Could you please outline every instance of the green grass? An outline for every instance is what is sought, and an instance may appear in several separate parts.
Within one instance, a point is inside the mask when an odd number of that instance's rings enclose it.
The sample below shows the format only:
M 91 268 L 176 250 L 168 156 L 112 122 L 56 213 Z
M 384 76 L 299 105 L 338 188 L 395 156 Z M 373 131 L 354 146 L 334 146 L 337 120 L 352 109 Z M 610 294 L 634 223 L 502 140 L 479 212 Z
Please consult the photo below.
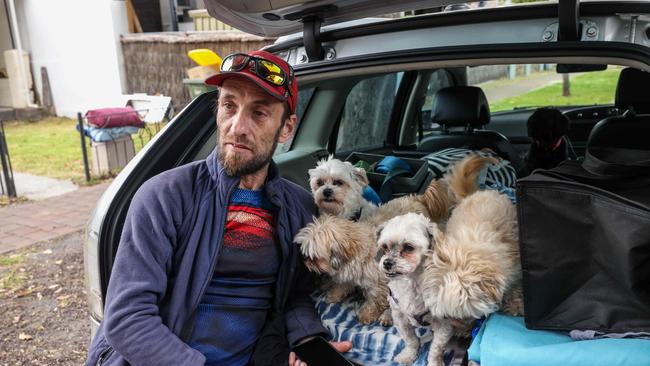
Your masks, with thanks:
M 621 68 L 610 68 L 608 70 L 597 72 L 592 72 L 575 75 L 570 75 L 570 91 L 571 95 L 566 97 L 562 96 L 562 82 L 554 83 L 511 98 L 507 98 L 491 103 L 490 108 L 492 112 L 507 110 L 511 110 L 516 107 L 533 106 L 549 106 L 580 105 L 611 104 L 614 100 L 616 85 Z
M 14 254 L 15 255 L 5 256 L 0 256 L 0 266 L 9 266 L 20 263 L 24 260 L 24 257 L 20 255 Z
M 0 279 L 0 292 L 6 292 L 4 291 L 14 292 L 20 289 L 24 286 L 25 282 L 27 276 L 23 273 L 18 272 L 14 270 L 4 274 Z
M 76 129 L 77 121 L 65 118 L 49 117 L 37 122 L 10 121 L 4 123 L 5 130 L 13 171 L 62 179 L 69 179 L 80 184 L 85 184 L 84 168 L 79 134 Z M 137 153 L 150 139 L 149 134 L 143 133 L 143 143 L 137 135 L 132 135 Z M 100 181 L 106 177 L 93 177 L 91 184 Z M 87 145 L 88 160 L 91 161 L 91 153 L 89 145 Z

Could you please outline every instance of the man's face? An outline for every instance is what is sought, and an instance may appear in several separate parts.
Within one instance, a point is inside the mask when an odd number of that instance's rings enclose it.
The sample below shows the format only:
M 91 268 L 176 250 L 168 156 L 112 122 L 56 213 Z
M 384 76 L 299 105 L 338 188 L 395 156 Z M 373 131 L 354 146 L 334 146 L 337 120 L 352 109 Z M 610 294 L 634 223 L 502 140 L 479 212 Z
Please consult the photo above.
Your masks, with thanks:
M 283 122 L 284 104 L 261 89 L 254 83 L 246 79 L 238 77 L 232 77 L 224 81 L 220 91 L 217 108 L 218 141 L 217 139 L 218 157 L 227 174 L 234 176 L 242 176 L 252 174 L 266 168 L 271 159 L 278 142 L 286 142 L 290 136 L 295 125 L 295 116 L 292 116 Z

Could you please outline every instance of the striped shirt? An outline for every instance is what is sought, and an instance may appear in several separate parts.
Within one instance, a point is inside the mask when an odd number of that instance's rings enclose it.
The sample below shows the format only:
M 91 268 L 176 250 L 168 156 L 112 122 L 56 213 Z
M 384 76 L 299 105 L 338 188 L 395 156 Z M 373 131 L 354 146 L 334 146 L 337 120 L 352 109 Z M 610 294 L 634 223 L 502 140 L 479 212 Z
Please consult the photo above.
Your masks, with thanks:
M 206 357 L 206 365 L 246 365 L 250 358 L 254 344 L 266 318 L 273 294 L 280 261 L 280 255 L 275 235 L 274 208 L 262 192 L 242 189 L 236 189 L 231 197 L 223 240 L 214 274 L 198 307 L 192 335 L 189 342 L 190 346 L 202 352 Z
M 515 188 L 517 178 L 516 171 L 509 161 L 502 159 L 494 153 L 482 150 L 474 150 L 458 148 L 448 148 L 427 155 L 422 158 L 427 161 L 429 168 L 434 174 L 436 178 L 441 178 L 447 171 L 450 166 L 455 162 L 464 158 L 471 153 L 477 153 L 482 156 L 489 157 L 495 157 L 499 159 L 499 163 L 488 167 L 484 183 L 489 186 L 495 184 L 506 187 Z

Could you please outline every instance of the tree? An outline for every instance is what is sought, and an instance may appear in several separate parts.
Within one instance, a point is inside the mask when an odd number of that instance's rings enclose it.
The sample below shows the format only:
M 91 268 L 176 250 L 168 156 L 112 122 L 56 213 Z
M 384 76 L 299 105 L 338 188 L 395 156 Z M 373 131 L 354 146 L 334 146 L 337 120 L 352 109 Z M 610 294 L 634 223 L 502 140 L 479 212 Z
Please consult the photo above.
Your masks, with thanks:
M 563 76 L 563 93 L 562 95 L 566 97 L 570 96 L 570 82 L 569 75 L 568 73 L 564 73 Z

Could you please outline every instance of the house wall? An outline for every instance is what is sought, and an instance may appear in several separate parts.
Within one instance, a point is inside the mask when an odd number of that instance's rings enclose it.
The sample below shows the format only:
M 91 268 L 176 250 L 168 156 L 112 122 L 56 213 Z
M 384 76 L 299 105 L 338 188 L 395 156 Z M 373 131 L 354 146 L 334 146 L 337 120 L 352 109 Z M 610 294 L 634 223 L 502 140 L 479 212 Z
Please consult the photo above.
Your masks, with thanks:
M 4 70 L 6 73 L 6 65 L 3 54 L 4 50 L 13 48 L 10 34 L 9 21 L 6 15 L 5 5 L 4 1 L 0 1 L 0 70 Z M 10 107 L 12 103 L 9 79 L 0 75 L 0 107 Z
M 121 40 L 123 53 L 126 61 L 127 91 L 131 93 L 163 94 L 171 97 L 172 104 L 177 111 L 192 99 L 187 87 L 184 83 L 184 79 L 188 78 L 186 70 L 197 65 L 187 56 L 187 52 L 192 49 L 207 48 L 222 56 L 235 52 L 247 52 L 259 49 L 274 42 L 274 38 L 265 38 L 237 31 L 233 32 L 216 31 L 214 32 L 179 32 L 145 33 L 131 34 L 123 36 Z M 202 81 L 198 80 L 198 84 L 202 86 Z M 197 80 L 193 80 L 195 86 Z
M 6 15 L 7 13 L 5 7 L 4 1 L 0 1 L 0 52 L 4 52 L 2 51 L 13 48 L 11 37 L 11 32 L 9 26 L 9 21 Z M 6 67 L 4 57 L 0 57 L 0 68 Z
M 120 105 L 125 83 L 121 50 L 119 36 L 128 32 L 125 2 L 116 0 L 70 0 L 62 1 L 40 0 L 15 1 L 21 30 L 21 37 L 24 48 L 30 52 L 35 83 L 38 91 L 42 96 L 41 67 L 46 67 L 48 74 L 56 111 L 58 116 L 76 117 L 77 112 L 85 113 L 89 109 Z

